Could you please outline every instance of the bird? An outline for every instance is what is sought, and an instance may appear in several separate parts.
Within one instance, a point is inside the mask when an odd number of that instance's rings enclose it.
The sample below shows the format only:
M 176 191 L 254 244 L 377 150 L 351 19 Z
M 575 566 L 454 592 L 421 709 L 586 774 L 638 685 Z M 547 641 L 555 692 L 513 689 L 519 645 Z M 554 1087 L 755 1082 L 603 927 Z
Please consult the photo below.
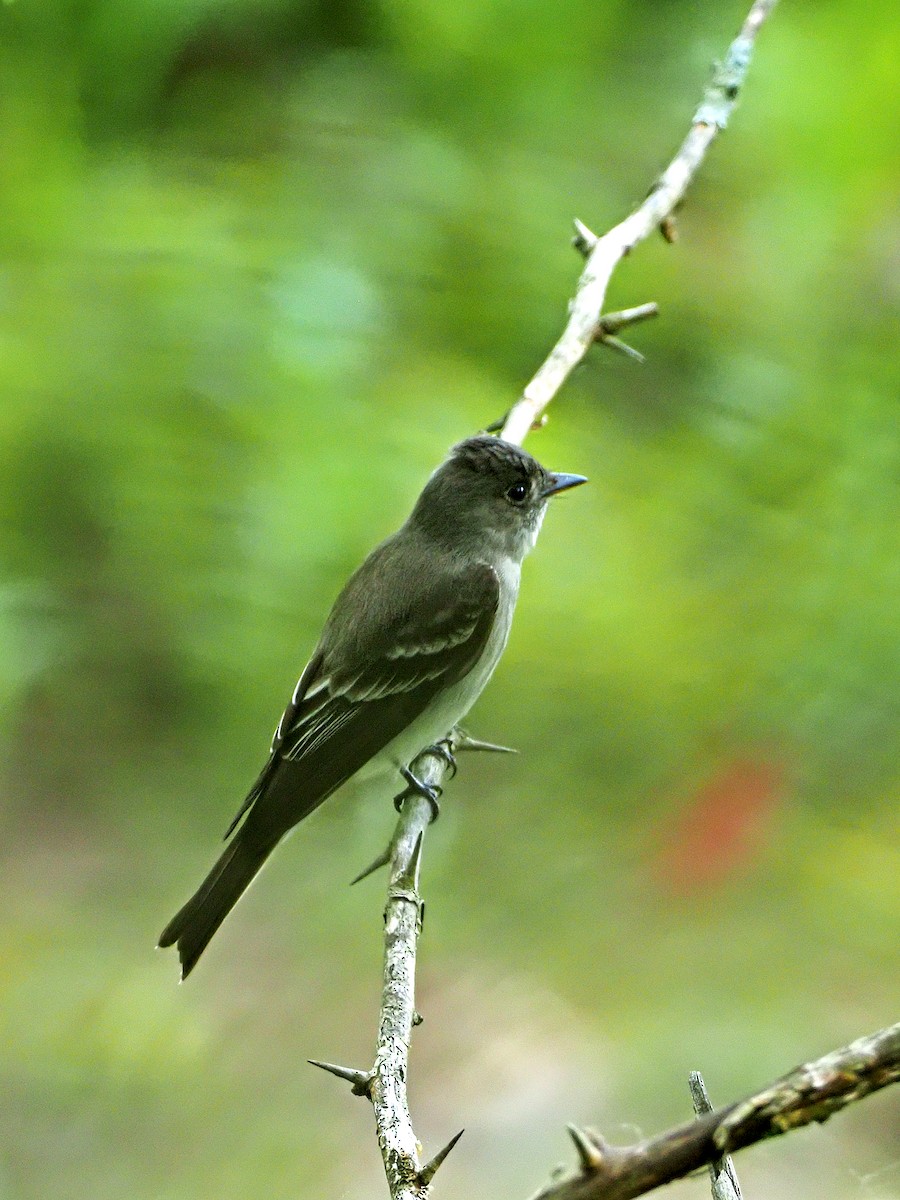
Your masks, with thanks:
M 158 946 L 177 946 L 183 980 L 190 974 L 206 946 L 276 846 L 290 830 L 351 778 L 379 789 L 402 777 L 410 789 L 435 797 L 412 773 L 411 765 L 424 749 L 445 739 L 478 698 L 497 665 L 506 644 L 518 594 L 522 561 L 535 544 L 550 498 L 587 481 L 582 475 L 550 472 L 522 448 L 488 433 L 459 442 L 427 481 L 404 525 L 371 552 L 339 593 L 272 738 L 268 759 L 226 832 L 227 846 L 197 891 L 163 929 Z

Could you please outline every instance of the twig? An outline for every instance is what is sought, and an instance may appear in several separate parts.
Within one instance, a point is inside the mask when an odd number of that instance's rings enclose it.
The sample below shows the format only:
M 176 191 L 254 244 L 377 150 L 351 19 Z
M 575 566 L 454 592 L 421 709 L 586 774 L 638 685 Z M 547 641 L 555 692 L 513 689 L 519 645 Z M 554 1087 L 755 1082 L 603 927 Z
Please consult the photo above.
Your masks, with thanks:
M 601 237 L 597 238 L 582 222 L 576 222 L 576 248 L 588 255 L 563 333 L 506 418 L 501 433 L 507 441 L 520 443 L 544 412 L 574 368 L 582 361 L 598 336 L 608 283 L 618 263 L 636 246 L 660 228 L 672 237 L 671 219 L 719 130 L 724 128 L 734 108 L 749 66 L 757 34 L 777 0 L 755 0 L 737 38 L 733 41 L 722 64 L 717 67 L 694 116 L 690 130 L 677 153 L 637 210 Z
M 433 814 L 428 799 L 414 794 L 405 799 L 390 846 L 359 878 L 390 862 L 390 878 L 384 916 L 384 969 L 377 1044 L 373 1068 L 367 1072 L 310 1059 L 311 1063 L 350 1083 L 354 1094 L 367 1096 L 373 1104 L 377 1137 L 392 1200 L 426 1200 L 433 1176 L 461 1136 L 460 1132 L 426 1164 L 420 1164 L 420 1147 L 410 1119 L 407 1092 L 408 1057 L 412 1028 L 422 1020 L 415 1010 L 415 973 L 417 944 L 425 909 L 419 893 L 419 876 L 424 836 Z M 438 788 L 448 766 L 445 758 L 426 752 L 414 763 L 414 774 L 425 784 Z M 449 739 L 449 749 L 506 749 L 473 742 L 455 731 Z
M 531 1200 L 631 1200 L 747 1146 L 814 1122 L 822 1122 L 851 1103 L 900 1080 L 900 1022 L 799 1067 L 748 1099 L 709 1113 L 664 1134 L 626 1147 L 611 1147 L 595 1136 L 591 1138 L 596 1153 L 587 1164 L 585 1154 L 579 1151 L 579 1172 L 545 1186 Z
M 432 814 L 427 800 L 414 794 L 405 801 L 393 842 L 387 903 L 384 912 L 384 962 L 381 1006 L 371 1094 L 375 1115 L 376 1132 L 391 1195 L 394 1200 L 424 1200 L 428 1187 L 419 1180 L 419 1147 L 409 1112 L 407 1090 L 409 1046 L 415 1018 L 415 974 L 417 942 L 422 927 L 423 905 L 419 895 L 419 872 L 424 835 Z M 436 787 L 443 775 L 443 762 L 430 756 L 418 762 L 419 779 Z
M 712 1200 L 743 1200 L 736 1172 L 731 1157 L 725 1154 L 708 1165 L 711 1183 Z M 691 1072 L 689 1078 L 689 1087 L 696 1116 L 700 1117 L 714 1110 L 709 1098 L 702 1075 L 698 1072 Z

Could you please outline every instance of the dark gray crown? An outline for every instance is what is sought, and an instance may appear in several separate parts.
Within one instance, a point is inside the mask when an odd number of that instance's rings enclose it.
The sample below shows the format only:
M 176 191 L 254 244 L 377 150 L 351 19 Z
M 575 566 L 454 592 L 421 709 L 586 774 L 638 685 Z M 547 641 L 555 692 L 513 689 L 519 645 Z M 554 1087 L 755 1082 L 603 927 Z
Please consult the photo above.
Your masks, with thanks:
M 546 474 L 542 466 L 529 454 L 519 447 L 500 438 L 487 434 L 481 434 L 461 442 L 452 448 L 450 458 L 468 466 L 475 472 L 494 475 L 502 479 L 519 476 L 530 479 L 537 475 L 541 476 Z

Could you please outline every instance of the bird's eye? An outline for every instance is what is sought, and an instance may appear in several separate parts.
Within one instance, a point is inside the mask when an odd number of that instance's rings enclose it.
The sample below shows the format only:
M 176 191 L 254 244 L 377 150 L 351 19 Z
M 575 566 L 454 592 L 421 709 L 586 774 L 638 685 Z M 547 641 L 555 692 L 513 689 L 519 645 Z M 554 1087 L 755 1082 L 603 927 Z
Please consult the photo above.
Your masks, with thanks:
M 528 487 L 524 482 L 520 482 L 509 488 L 506 493 L 506 497 L 514 504 L 521 504 L 526 498 L 528 494 Z

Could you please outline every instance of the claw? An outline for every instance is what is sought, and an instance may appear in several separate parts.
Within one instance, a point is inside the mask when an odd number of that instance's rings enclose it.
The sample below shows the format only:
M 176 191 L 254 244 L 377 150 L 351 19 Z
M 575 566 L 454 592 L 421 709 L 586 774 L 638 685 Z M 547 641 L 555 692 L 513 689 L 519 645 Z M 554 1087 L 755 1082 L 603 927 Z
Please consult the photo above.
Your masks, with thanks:
M 456 775 L 458 767 L 449 737 L 427 747 L 419 757 L 429 754 L 442 759 L 447 764 L 447 768 L 452 772 L 450 776 L 451 780 Z
M 394 798 L 394 804 L 397 811 L 401 811 L 405 800 L 411 796 L 417 795 L 427 800 L 432 810 L 432 821 L 436 820 L 440 812 L 439 799 L 442 792 L 442 788 L 429 786 L 417 778 L 408 767 L 401 767 L 400 772 L 408 787 Z

